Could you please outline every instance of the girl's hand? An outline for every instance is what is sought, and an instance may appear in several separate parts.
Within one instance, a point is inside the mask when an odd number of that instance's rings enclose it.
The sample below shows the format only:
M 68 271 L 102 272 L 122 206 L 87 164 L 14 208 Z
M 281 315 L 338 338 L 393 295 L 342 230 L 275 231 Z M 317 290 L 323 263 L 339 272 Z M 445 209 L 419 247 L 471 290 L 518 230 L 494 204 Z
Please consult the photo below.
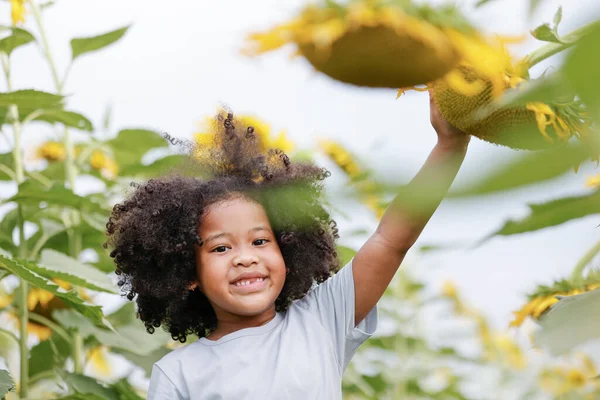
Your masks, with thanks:
M 467 146 L 470 140 L 470 135 L 452 126 L 442 115 L 434 101 L 430 92 L 430 117 L 431 123 L 435 130 L 438 136 L 438 144 L 439 144 L 445 147 L 453 147 L 463 148 Z

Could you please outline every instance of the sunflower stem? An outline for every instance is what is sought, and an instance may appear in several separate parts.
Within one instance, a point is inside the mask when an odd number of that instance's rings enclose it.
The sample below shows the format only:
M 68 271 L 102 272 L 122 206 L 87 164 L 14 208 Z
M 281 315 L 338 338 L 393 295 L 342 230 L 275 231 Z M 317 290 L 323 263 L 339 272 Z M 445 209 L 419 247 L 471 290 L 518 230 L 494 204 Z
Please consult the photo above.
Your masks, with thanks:
M 63 95 L 64 84 L 72 65 L 70 62 L 61 82 L 56 66 L 54 62 L 44 27 L 39 6 L 35 0 L 29 0 L 38 29 L 42 40 L 43 52 L 46 58 L 52 73 L 53 80 L 58 94 Z M 63 140 L 66 153 L 65 168 L 66 179 L 71 190 L 75 191 L 75 183 L 77 171 L 75 165 L 75 153 L 74 144 L 68 127 L 64 125 L 64 133 Z M 81 220 L 81 216 L 79 210 L 73 210 L 72 215 L 73 226 L 67 231 L 69 241 L 68 245 L 70 257 L 77 259 L 81 250 L 81 236 L 77 229 Z M 78 333 L 74 333 L 72 343 L 72 355 L 74 363 L 74 371 L 79 374 L 83 368 L 82 360 L 83 346 L 83 339 Z
M 592 260 L 600 251 L 600 240 L 586 252 L 583 256 L 577 263 L 573 269 L 571 276 L 571 281 L 574 283 L 580 283 L 584 280 L 583 275 L 584 270 L 587 266 Z
M 580 38 L 592 30 L 600 25 L 600 21 L 595 21 L 562 36 L 561 39 L 564 43 L 549 43 L 533 51 L 525 57 L 524 62 L 528 69 L 532 68 L 532 67 L 550 57 L 574 45 L 577 41 Z
M 20 398 L 28 397 L 28 379 L 29 371 L 28 367 L 29 353 L 29 349 L 27 344 L 28 334 L 27 328 L 29 317 L 28 313 L 27 302 L 29 291 L 29 287 L 27 281 L 21 280 L 18 292 L 20 304 L 18 315 L 19 319 L 20 377 Z M 18 107 L 12 103 L 8 110 L 8 120 L 12 123 L 14 139 L 13 158 L 15 176 L 15 180 L 18 186 L 22 184 L 24 180 L 24 169 L 21 145 L 21 125 L 19 119 Z M 18 203 L 17 208 L 17 224 L 19 231 L 19 238 L 18 255 L 21 259 L 25 259 L 27 254 L 27 245 L 25 237 L 24 228 L 25 223 L 22 205 Z M 10 60 L 8 55 L 2 53 L 2 66 L 6 79 L 7 89 L 9 92 L 13 90 L 10 69 Z
M 69 333 L 63 328 L 59 325 L 47 318 L 34 312 L 30 312 L 30 320 L 37 322 L 46 326 L 54 332 L 63 338 L 67 343 L 71 343 L 73 339 Z

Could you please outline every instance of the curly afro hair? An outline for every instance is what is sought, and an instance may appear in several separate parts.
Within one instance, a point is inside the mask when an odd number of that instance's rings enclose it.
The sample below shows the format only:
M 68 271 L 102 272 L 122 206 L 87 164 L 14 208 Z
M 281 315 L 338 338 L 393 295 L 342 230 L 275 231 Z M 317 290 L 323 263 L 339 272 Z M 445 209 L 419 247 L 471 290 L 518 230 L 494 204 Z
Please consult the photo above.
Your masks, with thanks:
M 282 151 L 272 149 L 265 154 L 260 151 L 260 139 L 251 126 L 245 127 L 228 111 L 221 111 L 213 120 L 214 144 L 202 147 L 187 145 L 188 161 L 187 166 L 158 179 L 152 179 L 144 183 L 131 185 L 133 189 L 121 203 L 115 205 L 107 224 L 105 248 L 111 248 L 122 293 L 130 300 L 136 299 L 139 317 L 150 334 L 162 325 L 176 341 L 185 342 L 188 335 L 208 336 L 216 327 L 217 321 L 213 308 L 204 294 L 197 289 L 190 290 L 190 284 L 196 280 L 195 246 L 203 246 L 198 231 L 204 210 L 211 204 L 241 195 L 263 206 L 271 223 L 287 269 L 285 284 L 275 303 L 277 312 L 286 310 L 293 300 L 304 297 L 314 284 L 323 282 L 340 268 L 335 248 L 335 240 L 338 236 L 336 225 L 322 205 L 323 179 L 330 175 L 328 171 L 308 163 L 293 163 Z M 165 135 L 173 144 L 184 143 L 179 140 Z

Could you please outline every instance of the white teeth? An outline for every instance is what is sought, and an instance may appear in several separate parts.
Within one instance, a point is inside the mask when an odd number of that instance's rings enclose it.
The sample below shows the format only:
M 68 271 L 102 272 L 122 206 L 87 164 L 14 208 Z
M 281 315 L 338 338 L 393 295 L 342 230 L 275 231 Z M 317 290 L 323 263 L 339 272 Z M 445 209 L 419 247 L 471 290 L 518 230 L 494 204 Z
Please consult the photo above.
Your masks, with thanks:
M 238 286 L 246 286 L 251 284 L 252 283 L 256 282 L 260 282 L 264 281 L 264 278 L 252 278 L 254 279 L 242 280 L 238 281 L 233 285 Z

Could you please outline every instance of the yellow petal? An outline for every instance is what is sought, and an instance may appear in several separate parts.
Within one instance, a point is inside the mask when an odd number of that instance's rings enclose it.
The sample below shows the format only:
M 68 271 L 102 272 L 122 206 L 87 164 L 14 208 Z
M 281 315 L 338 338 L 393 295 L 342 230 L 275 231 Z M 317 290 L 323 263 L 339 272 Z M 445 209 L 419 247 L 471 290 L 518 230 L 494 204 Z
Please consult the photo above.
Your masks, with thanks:
M 24 6 L 24 0 L 10 0 L 11 6 L 11 14 L 12 24 L 15 25 L 24 22 L 25 9 Z
M 278 136 L 272 143 L 272 148 L 279 149 L 286 153 L 291 152 L 294 148 L 294 143 L 290 140 L 288 138 L 285 131 L 282 131 Z
M 103 376 L 109 376 L 111 371 L 110 364 L 107 358 L 106 353 L 106 347 L 101 345 L 88 351 L 88 362 L 94 370 L 99 374 Z
M 485 82 L 482 80 L 477 80 L 470 82 L 466 80 L 464 76 L 460 71 L 455 69 L 451 71 L 443 77 L 450 88 L 459 93 L 465 96 L 471 97 L 475 96 L 485 90 L 486 86 Z

